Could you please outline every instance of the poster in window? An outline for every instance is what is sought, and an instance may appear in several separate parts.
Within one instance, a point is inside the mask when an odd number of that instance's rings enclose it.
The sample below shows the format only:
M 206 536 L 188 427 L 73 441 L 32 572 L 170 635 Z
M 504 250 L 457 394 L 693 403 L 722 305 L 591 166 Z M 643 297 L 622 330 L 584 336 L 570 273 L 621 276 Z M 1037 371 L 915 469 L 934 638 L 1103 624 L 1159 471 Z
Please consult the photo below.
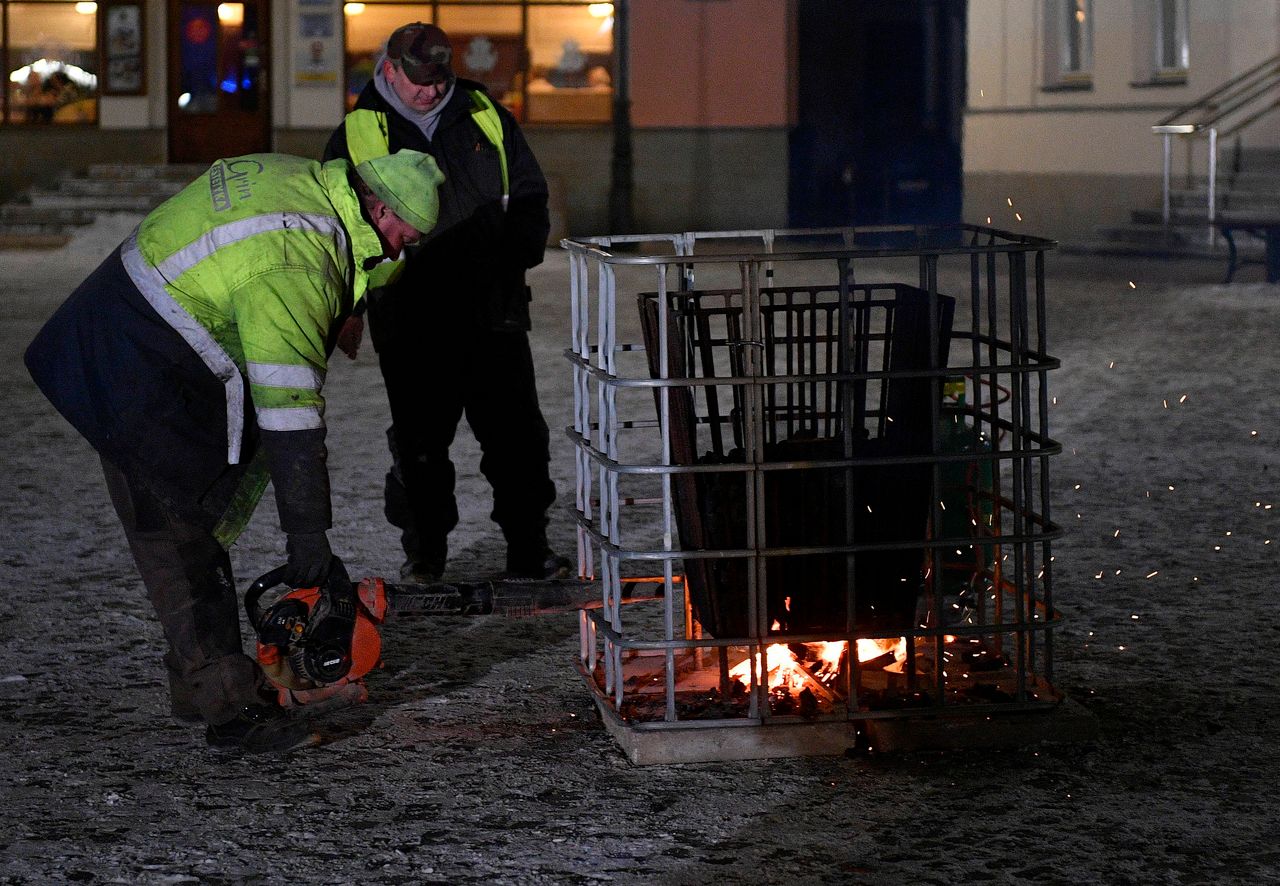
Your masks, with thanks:
M 139 2 L 106 2 L 99 5 L 103 10 L 103 28 L 102 51 L 104 59 L 103 93 L 113 95 L 139 95 L 145 93 L 144 32 L 143 4 Z

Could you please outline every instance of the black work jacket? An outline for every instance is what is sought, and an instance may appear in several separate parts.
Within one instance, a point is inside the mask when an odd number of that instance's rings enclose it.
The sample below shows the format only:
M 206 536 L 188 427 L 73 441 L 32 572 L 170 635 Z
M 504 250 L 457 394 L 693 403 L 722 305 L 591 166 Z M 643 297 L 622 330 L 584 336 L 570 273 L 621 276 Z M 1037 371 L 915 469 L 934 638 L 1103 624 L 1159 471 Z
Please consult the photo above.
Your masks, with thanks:
M 511 112 L 494 103 L 502 123 L 508 162 L 510 197 L 505 213 L 501 204 L 502 182 L 498 151 L 472 119 L 470 91 L 484 90 L 480 84 L 460 78 L 442 113 L 432 139 L 428 141 L 417 126 L 390 107 L 371 80 L 357 100 L 356 107 L 387 114 L 390 151 L 409 148 L 431 154 L 446 178 L 439 188 L 440 210 L 438 223 L 419 246 L 411 248 L 402 278 L 370 302 L 370 312 L 375 347 L 399 334 L 421 339 L 420 323 L 450 321 L 455 335 L 459 324 L 473 323 L 490 330 L 528 330 L 530 326 L 525 270 L 542 262 L 550 228 L 546 179 Z M 343 125 L 337 127 L 325 148 L 324 159 L 350 158 Z

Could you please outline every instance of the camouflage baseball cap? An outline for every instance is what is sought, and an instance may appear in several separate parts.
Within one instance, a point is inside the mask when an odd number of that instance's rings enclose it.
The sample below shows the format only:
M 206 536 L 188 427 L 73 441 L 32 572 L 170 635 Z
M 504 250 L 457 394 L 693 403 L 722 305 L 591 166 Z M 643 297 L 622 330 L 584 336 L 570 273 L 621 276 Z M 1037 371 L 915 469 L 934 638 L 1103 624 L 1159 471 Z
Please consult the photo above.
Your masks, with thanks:
M 448 38 L 444 31 L 434 25 L 418 22 L 400 27 L 393 32 L 387 43 L 387 57 L 399 66 L 411 82 L 420 85 L 426 85 L 443 81 L 450 81 L 455 77 L 451 68 L 452 49 Z

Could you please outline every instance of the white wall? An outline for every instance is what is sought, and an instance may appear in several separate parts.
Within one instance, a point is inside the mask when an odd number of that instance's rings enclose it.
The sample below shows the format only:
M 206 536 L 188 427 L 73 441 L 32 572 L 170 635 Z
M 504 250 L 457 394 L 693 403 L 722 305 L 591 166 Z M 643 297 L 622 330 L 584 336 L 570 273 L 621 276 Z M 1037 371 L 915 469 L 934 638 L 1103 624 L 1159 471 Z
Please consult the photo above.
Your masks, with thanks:
M 99 99 L 100 129 L 134 129 L 163 128 L 166 124 L 167 78 L 167 20 L 164 3 L 149 3 L 145 5 L 146 13 L 145 25 L 147 94 L 143 96 L 104 96 Z
M 1056 91 L 1043 89 L 1043 47 L 1045 0 L 970 0 L 968 50 L 968 109 L 965 122 L 965 169 L 973 172 L 1157 174 L 1160 161 L 1160 143 L 1149 127 L 1162 117 L 1208 92 L 1224 81 L 1280 51 L 1280 3 L 1275 0 L 1190 0 L 1190 67 L 1185 85 L 1135 85 L 1136 51 L 1146 46 L 1145 34 L 1135 33 L 1141 5 L 1151 0 L 1094 0 L 1094 63 L 1092 89 Z M 1246 134 L 1246 145 L 1280 145 L 1280 116 L 1275 120 L 1258 124 Z
M 272 0 L 272 52 L 273 124 L 275 128 L 332 128 L 341 120 L 343 113 L 342 1 L 337 0 L 300 6 L 297 0 Z M 298 74 L 303 70 L 306 50 L 305 41 L 299 37 L 299 14 L 329 14 L 332 18 L 335 36 L 328 43 L 328 57 L 336 76 L 332 83 L 298 85 Z

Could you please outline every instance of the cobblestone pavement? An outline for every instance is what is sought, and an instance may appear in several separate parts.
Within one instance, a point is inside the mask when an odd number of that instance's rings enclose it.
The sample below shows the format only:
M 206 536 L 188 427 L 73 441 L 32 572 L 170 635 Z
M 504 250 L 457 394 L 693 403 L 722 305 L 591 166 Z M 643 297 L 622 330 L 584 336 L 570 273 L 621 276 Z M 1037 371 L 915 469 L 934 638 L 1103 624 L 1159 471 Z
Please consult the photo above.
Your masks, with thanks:
M 0 567 L 0 738 L 8 760 L 0 774 L 0 882 L 235 883 L 1070 883 L 1280 883 L 1277 782 L 1280 765 L 1280 619 L 1275 588 L 1280 523 L 1280 409 L 1280 289 L 1260 284 L 1215 285 L 1221 267 L 1050 256 L 1050 351 L 1064 363 L 1052 376 L 1052 432 L 1066 450 L 1053 464 L 1054 514 L 1069 530 L 1055 551 L 1055 603 L 1068 619 L 1056 636 L 1057 683 L 1098 719 L 1096 742 L 996 750 L 633 767 L 604 730 L 572 663 L 577 649 L 575 615 L 406 621 L 387 628 L 386 668 L 371 676 L 372 701 L 330 718 L 328 745 L 282 758 L 238 758 L 206 749 L 199 731 L 168 719 L 158 632 L 106 497 L 94 455 L 35 391 L 20 355 L 46 316 L 137 219 L 106 216 L 60 252 L 0 254 L 0 397 L 5 456 Z M 368 347 L 355 363 L 336 357 L 329 382 L 337 547 L 355 574 L 387 573 L 399 564 L 395 537 L 380 517 L 386 410 L 375 360 Z M 565 256 L 555 250 L 535 275 L 536 347 L 544 405 L 553 429 L 570 424 Z M 455 577 L 492 573 L 502 557 L 473 443 L 464 431 L 458 441 L 462 519 L 450 568 Z M 232 555 L 241 583 L 282 561 L 283 544 L 269 499 Z M 554 470 L 563 497 L 572 495 L 569 445 L 557 434 Z M 551 530 L 562 550 L 573 546 L 569 517 L 558 512 Z

